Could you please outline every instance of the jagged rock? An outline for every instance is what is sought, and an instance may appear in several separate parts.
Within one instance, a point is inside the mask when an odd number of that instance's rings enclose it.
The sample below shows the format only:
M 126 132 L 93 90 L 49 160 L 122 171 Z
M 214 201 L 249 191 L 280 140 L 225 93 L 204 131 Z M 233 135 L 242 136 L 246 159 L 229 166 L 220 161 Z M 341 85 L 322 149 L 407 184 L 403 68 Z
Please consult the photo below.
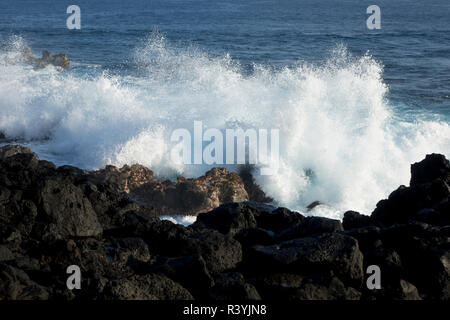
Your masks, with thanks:
M 152 251 L 172 257 L 200 254 L 204 259 L 208 269 L 212 273 L 218 273 L 235 268 L 238 263 L 242 261 L 242 249 L 241 244 L 228 235 L 224 235 L 214 230 L 207 229 L 187 228 L 180 225 L 176 225 L 169 221 L 161 221 L 154 223 L 147 224 L 148 229 L 144 238 L 149 245 Z
M 344 230 L 340 221 L 338 220 L 321 217 L 306 217 L 299 223 L 295 224 L 290 227 L 279 232 L 278 237 L 283 240 L 294 239 L 294 238 L 311 236 L 325 233 L 329 233 L 340 232 Z
M 0 160 L 4 160 L 5 159 L 13 156 L 17 154 L 32 154 L 35 159 L 39 159 L 37 155 L 34 153 L 29 148 L 18 145 L 7 145 L 0 148 Z
M 301 285 L 305 277 L 302 275 L 287 273 L 273 273 L 269 274 L 260 275 L 256 281 L 257 288 L 261 295 L 263 299 L 268 300 L 285 300 L 292 296 L 296 289 L 300 288 Z
M 302 286 L 295 291 L 290 298 L 290 300 L 359 300 L 361 297 L 361 293 L 352 287 L 346 287 L 342 281 L 336 277 L 332 277 L 328 282 L 322 283 L 321 282 L 317 283 L 314 279 L 310 279 L 304 280 Z
M 209 230 L 207 231 L 195 232 L 191 238 L 190 243 L 193 239 L 193 244 L 196 248 L 196 252 L 202 255 L 205 261 L 207 266 L 211 273 L 220 273 L 235 268 L 242 259 L 242 248 L 239 242 L 238 242 L 229 236 L 225 236 L 213 230 Z
M 178 282 L 191 292 L 196 297 L 205 298 L 205 294 L 210 288 L 214 286 L 214 281 L 207 268 L 206 263 L 202 257 L 199 254 L 190 256 L 175 258 L 165 258 L 161 261 L 157 261 L 148 271 L 152 273 L 161 273 Z
M 28 236 L 32 231 L 37 214 L 37 209 L 34 203 L 28 200 L 24 200 L 22 201 L 11 201 L 4 205 L 0 205 L 0 240 L 12 240 L 15 238 L 20 238 L 23 236 Z
M 180 177 L 175 181 L 161 181 L 157 180 L 151 183 L 144 184 L 132 191 L 133 196 L 143 202 L 150 203 L 162 214 L 170 214 L 195 215 L 199 213 L 209 211 L 219 206 L 224 203 L 233 202 L 239 202 L 248 200 L 248 196 L 241 178 L 237 174 L 228 172 L 225 168 L 214 168 L 207 172 L 204 176 L 194 179 L 188 179 Z
M 249 198 L 241 179 L 237 174 L 228 172 L 225 168 L 214 168 L 207 172 L 204 176 L 194 179 L 187 179 L 180 176 L 176 181 L 168 180 L 156 180 L 152 171 L 140 165 L 134 165 L 130 167 L 126 166 L 119 169 L 113 166 L 108 166 L 103 170 L 96 171 L 91 174 L 92 178 L 97 182 L 112 184 L 118 189 L 127 193 L 134 199 L 142 203 L 148 204 L 161 215 L 166 214 L 196 215 L 201 212 L 205 212 L 213 209 L 224 203 L 245 201 Z
M 14 255 L 13 254 L 10 250 L 6 245 L 0 245 L 0 262 L 5 261 L 11 260 L 14 259 Z
M 235 235 L 240 233 L 242 236 L 246 229 L 255 229 L 267 230 L 266 234 L 276 234 L 282 231 L 286 232 L 298 226 L 306 219 L 298 213 L 290 211 L 285 208 L 281 208 L 275 209 L 270 207 L 262 206 L 258 207 L 251 203 L 246 202 L 240 203 L 231 203 L 223 205 L 209 212 L 199 214 L 196 221 L 192 226 L 196 228 L 207 228 L 216 230 L 224 234 Z M 341 223 L 336 220 L 339 224 Z
M 395 297 L 399 300 L 422 300 L 416 287 L 412 284 L 402 279 L 401 278 L 399 285 L 398 295 Z
M 274 202 L 272 198 L 268 197 L 258 184 L 257 185 L 255 181 L 252 172 L 253 172 L 253 168 L 249 166 L 246 166 L 240 170 L 239 174 L 244 184 L 245 190 L 247 191 L 249 200 L 260 203 L 269 203 Z
M 354 212 L 346 212 L 343 222 L 319 217 L 306 217 L 287 209 L 254 202 L 225 203 L 249 198 L 242 179 L 224 169 L 214 169 L 198 179 L 180 178 L 176 181 L 163 181 L 155 179 L 150 169 L 137 165 L 119 168 L 111 167 L 92 172 L 69 166 L 56 168 L 52 163 L 40 160 L 31 150 L 17 146 L 0 147 L 0 299 L 213 299 L 278 299 L 283 301 L 301 299 L 402 299 L 435 299 L 450 300 L 449 243 L 449 194 L 446 159 L 434 155 L 413 166 L 411 187 L 401 187 L 380 203 L 370 218 Z M 211 212 L 200 214 L 195 225 L 187 227 L 160 220 L 157 215 L 178 210 L 182 213 L 196 214 L 202 208 Z M 365 287 L 363 270 L 373 264 L 381 267 L 382 290 L 370 290 Z M 80 266 L 82 274 L 82 290 L 66 290 L 66 267 L 73 264 Z
M 23 63 L 32 65 L 35 69 L 39 69 L 47 67 L 48 65 L 52 65 L 64 69 L 68 69 L 70 66 L 70 62 L 66 55 L 61 53 L 54 55 L 48 51 L 44 50 L 41 58 L 36 58 L 29 47 L 24 47 L 20 53 L 14 57 L 6 59 L 7 64 L 12 64 Z
M 410 187 L 401 186 L 396 190 L 390 194 L 388 199 L 380 201 L 371 216 L 372 220 L 380 224 L 387 225 L 391 225 L 397 223 L 404 223 L 410 220 L 420 220 L 431 221 L 438 224 L 444 225 L 450 222 L 449 212 L 450 188 L 450 162 L 442 155 L 432 154 L 427 156 L 424 160 L 411 166 L 411 178 Z M 434 210 L 437 212 L 432 215 L 424 215 L 424 210 Z
M 140 276 L 134 276 L 130 278 L 119 279 L 110 281 L 105 287 L 104 292 L 105 299 L 134 300 L 193 300 L 192 295 L 184 288 L 179 284 L 168 278 L 162 275 L 151 274 Z
M 199 214 L 196 221 L 193 225 L 193 227 L 202 227 L 216 230 L 224 234 L 234 235 L 244 229 L 255 228 L 257 227 L 257 223 L 255 215 L 259 215 L 259 212 L 246 204 L 238 203 L 232 203 L 223 205 L 209 212 Z
M 300 214 L 296 212 L 291 211 L 286 208 L 278 208 L 272 211 L 265 210 L 261 212 L 261 214 L 257 216 L 258 226 L 261 228 L 272 231 L 277 235 L 285 230 L 289 230 L 298 226 L 305 220 L 305 217 Z
M 341 280 L 336 277 L 331 275 L 319 276 L 320 275 L 305 276 L 283 273 L 277 273 L 261 277 L 258 281 L 258 288 L 261 292 L 263 299 L 283 301 L 302 300 L 359 300 L 361 297 L 361 293 L 352 287 L 346 287 Z
M 50 296 L 49 289 L 39 285 L 30 279 L 28 275 L 23 271 L 3 263 L 0 263 L 0 300 L 47 300 Z
M 371 265 L 377 265 L 382 270 L 383 274 L 383 282 L 388 283 L 392 281 L 396 281 L 400 276 L 404 272 L 401 258 L 397 252 L 392 249 L 388 249 L 379 247 L 370 251 L 369 251 L 364 254 L 364 264 L 366 268 Z
M 107 184 L 111 184 L 115 186 L 119 190 L 124 192 L 129 193 L 134 190 L 145 184 L 150 183 L 154 180 L 154 173 L 149 169 L 141 165 L 136 164 L 131 166 L 126 165 L 121 168 L 119 168 L 110 165 L 105 167 L 105 169 L 95 171 L 91 173 L 91 177 L 98 183 Z
M 346 231 L 347 230 L 369 226 L 374 224 L 373 223 L 370 217 L 370 216 L 363 215 L 357 212 L 353 211 L 348 211 L 344 213 L 343 222 L 343 227 Z
M 44 50 L 42 53 L 42 57 L 40 59 L 36 59 L 34 62 L 34 67 L 37 69 L 45 68 L 49 65 L 54 65 L 52 66 L 60 67 L 64 69 L 68 69 L 70 66 L 70 62 L 66 55 L 61 53 L 59 54 L 54 55 L 48 51 Z
M 90 202 L 79 188 L 70 183 L 70 181 L 57 179 L 48 179 L 38 191 L 37 200 L 38 205 L 41 209 L 42 221 L 36 230 L 42 238 L 53 237 L 56 239 L 71 237 L 84 237 L 97 236 L 102 233 L 102 227 L 98 221 L 97 216 Z
M 434 182 L 417 185 L 410 187 L 401 186 L 395 191 L 390 194 L 388 199 L 380 201 L 371 216 L 372 220 L 383 225 L 391 225 L 397 223 L 404 223 L 417 218 L 417 213 L 424 208 L 432 208 L 448 200 L 450 196 L 450 189 L 446 182 L 442 180 L 435 180 Z
M 253 228 L 247 229 L 242 230 L 233 237 L 240 242 L 243 247 L 251 247 L 255 245 L 268 245 L 273 244 L 277 241 L 275 237 L 273 232 L 260 228 Z
M 428 154 L 425 159 L 417 163 L 411 164 L 411 175 L 410 186 L 414 186 L 426 183 L 430 183 L 437 179 L 442 180 L 448 184 L 450 183 L 450 161 L 445 158 L 445 156 L 438 154 Z
M 209 298 L 212 298 L 214 300 L 237 300 L 241 301 L 254 300 L 261 300 L 259 293 L 253 285 L 246 282 L 243 275 L 241 273 L 233 272 L 232 273 L 220 274 L 216 277 L 215 282 L 215 286 L 209 290 Z
M 363 276 L 363 256 L 359 250 L 358 243 L 355 239 L 341 234 L 334 233 L 316 237 L 301 238 L 283 242 L 269 246 L 254 246 L 255 268 L 272 268 L 280 270 L 295 270 L 295 272 L 325 269 L 331 269 L 337 274 L 356 283 L 362 282 Z

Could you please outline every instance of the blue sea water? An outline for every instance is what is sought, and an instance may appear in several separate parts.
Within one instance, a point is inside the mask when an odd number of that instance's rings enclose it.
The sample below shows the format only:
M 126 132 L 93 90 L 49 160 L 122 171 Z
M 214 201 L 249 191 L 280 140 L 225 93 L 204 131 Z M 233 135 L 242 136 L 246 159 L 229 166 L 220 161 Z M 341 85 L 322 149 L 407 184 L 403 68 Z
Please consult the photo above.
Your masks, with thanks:
M 35 70 L 28 66 L 0 64 L 0 130 L 9 138 L 29 145 L 45 159 L 89 168 L 138 162 L 150 166 L 158 175 L 170 177 L 179 174 L 198 177 L 208 166 L 182 167 L 169 164 L 167 135 L 175 128 L 191 128 L 193 120 L 202 120 L 206 126 L 224 128 L 233 123 L 260 128 L 281 128 L 281 165 L 279 174 L 271 177 L 257 177 L 258 182 L 280 204 L 300 210 L 311 201 L 319 200 L 330 205 L 317 214 L 338 216 L 348 208 L 370 213 L 377 201 L 399 185 L 408 183 L 410 163 L 421 160 L 426 153 L 437 152 L 450 156 L 450 2 L 446 0 L 417 1 L 407 0 L 390 1 L 272 0 L 157 0 L 95 0 L 56 1 L 46 0 L 0 0 L 0 49 L 2 57 L 10 57 L 28 45 L 37 56 L 43 50 L 66 53 L 71 61 L 71 70 L 62 73 L 50 68 Z M 81 7 L 81 30 L 66 29 L 67 7 L 73 3 Z M 368 30 L 366 8 L 373 3 L 381 7 L 381 30 Z M 304 173 L 314 171 L 314 179 Z

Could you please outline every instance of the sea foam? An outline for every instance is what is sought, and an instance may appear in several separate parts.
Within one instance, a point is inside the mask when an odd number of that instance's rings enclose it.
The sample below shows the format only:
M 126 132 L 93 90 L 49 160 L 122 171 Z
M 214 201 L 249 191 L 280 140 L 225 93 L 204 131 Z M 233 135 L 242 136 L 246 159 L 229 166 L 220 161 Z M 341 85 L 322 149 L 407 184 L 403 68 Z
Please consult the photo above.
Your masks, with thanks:
M 401 184 L 409 184 L 409 164 L 421 160 L 428 153 L 442 153 L 450 157 L 450 127 L 447 121 L 427 120 L 419 115 L 407 121 L 388 100 L 389 89 L 382 78 L 383 66 L 368 54 L 358 57 L 352 56 L 344 46 L 337 46 L 323 63 L 314 65 L 305 63 L 279 69 L 255 64 L 250 73 L 228 55 L 216 57 L 194 47 L 180 48 L 171 45 L 161 35 L 155 34 L 142 42 L 131 55 L 130 64 L 134 70 L 127 75 L 114 75 L 110 72 L 83 74 L 75 71 L 59 72 L 51 67 L 35 71 L 29 66 L 0 63 L 0 132 L 31 147 L 43 158 L 53 161 L 58 165 L 69 164 L 89 169 L 98 168 L 108 164 L 119 165 L 138 163 L 148 166 L 159 176 L 172 178 L 179 174 L 191 177 L 200 176 L 212 166 L 204 165 L 175 165 L 170 160 L 170 133 L 177 128 L 191 129 L 194 121 L 201 120 L 206 127 L 224 129 L 239 126 L 249 128 L 280 129 L 280 169 L 275 176 L 254 176 L 266 193 L 275 199 L 277 204 L 301 211 L 310 203 L 317 200 L 325 204 L 314 209 L 311 213 L 339 218 L 345 210 L 357 210 L 368 215 L 379 201 Z M 0 62 L 6 57 L 14 57 L 26 43 L 17 37 L 1 51 Z M 229 166 L 230 171 L 239 169 Z

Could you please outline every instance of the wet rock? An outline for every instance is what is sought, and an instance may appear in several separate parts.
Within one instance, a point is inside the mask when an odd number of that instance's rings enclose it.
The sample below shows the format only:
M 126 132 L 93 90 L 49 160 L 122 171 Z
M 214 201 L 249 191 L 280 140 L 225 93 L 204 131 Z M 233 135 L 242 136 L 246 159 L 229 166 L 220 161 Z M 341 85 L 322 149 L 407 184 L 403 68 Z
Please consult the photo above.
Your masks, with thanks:
M 7 145 L 0 148 L 0 160 L 4 160 L 5 159 L 13 156 L 17 154 L 30 154 L 34 155 L 34 158 L 38 159 L 37 155 L 32 152 L 29 148 L 18 145 Z
M 22 49 L 16 56 L 5 59 L 5 62 L 9 64 L 27 64 L 32 65 L 35 69 L 39 69 L 44 68 L 50 65 L 64 69 L 68 69 L 70 66 L 70 62 L 65 54 L 53 54 L 46 50 L 42 52 L 42 58 L 36 58 L 33 54 L 29 46 Z
M 34 60 L 33 64 L 36 69 L 39 69 L 44 68 L 50 65 L 57 66 L 55 67 L 60 67 L 63 69 L 68 69 L 70 66 L 70 61 L 65 54 L 59 53 L 61 54 L 53 54 L 48 51 L 44 50 L 42 53 L 42 57 Z
M 239 175 L 243 181 L 244 187 L 247 192 L 249 200 L 260 203 L 269 203 L 274 202 L 272 198 L 268 197 L 258 184 L 255 181 L 253 175 L 253 168 L 249 166 L 246 166 L 240 170 Z

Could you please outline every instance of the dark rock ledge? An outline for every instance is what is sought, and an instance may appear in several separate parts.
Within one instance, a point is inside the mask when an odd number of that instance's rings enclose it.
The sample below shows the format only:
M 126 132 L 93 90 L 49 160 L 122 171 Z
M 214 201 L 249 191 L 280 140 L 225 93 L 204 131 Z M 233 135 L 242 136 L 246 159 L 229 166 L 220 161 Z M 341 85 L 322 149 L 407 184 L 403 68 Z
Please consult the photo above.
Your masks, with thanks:
M 0 299 L 161 299 L 258 300 L 337 299 L 388 300 L 417 299 L 450 300 L 450 204 L 450 163 L 443 155 L 433 154 L 411 167 L 411 182 L 409 187 L 401 186 L 385 200 L 380 201 L 370 217 L 351 211 L 345 214 L 343 222 L 319 217 L 306 217 L 285 208 L 275 208 L 250 201 L 249 193 L 265 198 L 259 191 L 247 192 L 245 185 L 255 187 L 247 175 L 244 183 L 240 177 L 217 167 L 199 179 L 179 179 L 175 182 L 155 180 L 150 170 L 138 165 L 121 168 L 109 167 L 92 173 L 68 166 L 56 168 L 52 163 L 41 160 L 27 148 L 16 146 L 0 147 Z M 189 213 L 197 213 L 206 208 L 213 210 L 198 215 L 197 223 L 187 227 L 160 220 L 158 214 L 185 210 Z M 82 273 L 81 289 L 71 291 L 66 288 L 66 267 L 78 264 Z M 381 269 L 381 290 L 369 290 L 366 285 L 368 265 L 378 265 Z

